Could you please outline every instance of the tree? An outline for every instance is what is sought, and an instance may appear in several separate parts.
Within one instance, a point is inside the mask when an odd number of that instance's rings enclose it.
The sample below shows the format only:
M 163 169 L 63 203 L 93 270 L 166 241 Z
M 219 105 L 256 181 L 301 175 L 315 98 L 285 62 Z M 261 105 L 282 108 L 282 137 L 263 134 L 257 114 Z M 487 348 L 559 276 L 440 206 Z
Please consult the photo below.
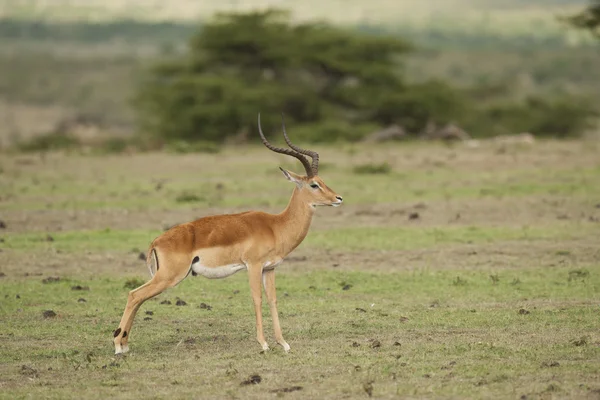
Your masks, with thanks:
M 600 0 L 592 0 L 591 4 L 585 9 L 579 13 L 568 17 L 561 18 L 571 25 L 578 28 L 588 30 L 593 34 L 600 37 Z
M 261 112 L 265 126 L 279 125 L 279 116 L 282 111 L 296 132 L 307 132 L 309 128 L 328 127 L 322 130 L 326 140 L 340 138 L 340 132 L 331 130 L 333 120 L 341 127 L 350 127 L 357 132 L 377 125 L 406 122 L 411 130 L 420 130 L 430 118 L 442 124 L 448 116 L 446 110 L 459 109 L 456 92 L 443 85 L 433 101 L 415 93 L 423 88 L 434 93 L 437 83 L 412 87 L 404 82 L 400 61 L 411 49 L 410 44 L 396 37 L 364 34 L 318 22 L 291 24 L 287 11 L 271 10 L 257 12 L 220 14 L 191 37 L 187 54 L 160 62 L 152 67 L 139 86 L 135 102 L 141 128 L 146 132 L 167 140 L 197 140 L 222 141 L 228 136 L 255 130 L 257 112 Z M 315 139 L 314 134 L 308 134 L 305 139 Z M 347 136 L 356 140 L 356 132 Z

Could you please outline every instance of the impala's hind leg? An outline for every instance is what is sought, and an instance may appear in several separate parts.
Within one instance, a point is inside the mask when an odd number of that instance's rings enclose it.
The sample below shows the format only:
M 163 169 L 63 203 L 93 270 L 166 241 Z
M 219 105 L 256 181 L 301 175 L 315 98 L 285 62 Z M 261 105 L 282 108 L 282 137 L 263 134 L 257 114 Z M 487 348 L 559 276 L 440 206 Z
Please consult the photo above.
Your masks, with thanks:
M 171 265 L 162 265 L 150 281 L 139 287 L 129 292 L 127 303 L 121 320 L 118 327 L 114 333 L 114 338 L 115 354 L 125 353 L 129 350 L 128 343 L 134 318 L 141 305 L 147 300 L 158 295 L 167 289 L 176 285 L 187 276 L 190 267 L 188 262 L 184 260 L 177 262 L 172 262 L 175 260 L 169 260 Z M 169 266 L 174 267 L 179 267 L 169 269 Z

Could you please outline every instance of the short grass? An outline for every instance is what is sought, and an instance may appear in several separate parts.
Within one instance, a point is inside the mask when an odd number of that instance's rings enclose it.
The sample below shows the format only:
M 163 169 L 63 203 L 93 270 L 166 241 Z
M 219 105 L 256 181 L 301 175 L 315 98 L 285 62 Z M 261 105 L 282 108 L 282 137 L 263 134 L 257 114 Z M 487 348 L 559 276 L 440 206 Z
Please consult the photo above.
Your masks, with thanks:
M 287 356 L 272 340 L 268 306 L 263 307 L 267 339 L 274 348 L 263 354 L 254 338 L 254 318 L 245 271 L 222 281 L 191 277 L 142 306 L 131 332 L 131 353 L 115 358 L 111 338 L 121 316 L 129 290 L 149 278 L 140 254 L 166 226 L 210 214 L 256 209 L 277 212 L 284 206 L 292 189 L 277 169 L 277 165 L 298 171 L 298 165 L 257 147 L 223 149 L 220 154 L 144 154 L 100 157 L 75 153 L 1 154 L 0 167 L 0 398 L 337 398 L 593 398 L 600 393 L 600 322 L 597 317 L 600 294 L 600 192 L 600 166 L 596 141 L 539 141 L 529 146 L 482 142 L 479 148 L 418 143 L 371 146 L 320 147 L 323 180 L 345 197 L 345 206 L 318 210 L 307 239 L 276 272 L 281 323 L 292 350 Z M 354 165 L 390 165 L 382 174 L 355 173 Z
M 570 279 L 574 271 L 566 267 L 544 269 L 525 267 L 490 278 L 490 271 L 439 271 L 431 270 L 378 274 L 361 271 L 341 273 L 325 271 L 302 274 L 282 274 L 279 283 L 281 318 L 292 352 L 286 356 L 279 347 L 262 355 L 255 340 L 250 299 L 244 274 L 223 281 L 189 280 L 142 307 L 131 337 L 132 352 L 126 357 L 111 356 L 111 337 L 126 297 L 125 279 L 99 277 L 84 281 L 73 278 L 45 284 L 40 279 L 4 282 L 2 292 L 3 345 L 0 354 L 3 398 L 39 397 L 50 398 L 138 398 L 141 393 L 152 393 L 151 397 L 260 398 L 278 391 L 299 389 L 285 397 L 299 398 L 430 397 L 516 397 L 551 393 L 559 397 L 579 397 L 599 390 L 598 295 L 600 288 L 598 268 L 585 277 Z M 261 376 L 260 384 L 242 385 L 252 374 Z M 43 312 L 51 309 L 57 316 L 44 319 Z M 185 301 L 187 306 L 175 306 L 176 297 Z M 89 287 L 89 291 L 71 290 L 77 286 Z M 160 304 L 165 299 L 172 301 L 170 305 Z
M 597 233 L 597 227 L 587 224 L 564 224 L 556 223 L 549 226 L 492 227 L 470 226 L 424 227 L 419 226 L 405 227 L 359 227 L 324 229 L 317 229 L 303 242 L 305 247 L 317 249 L 358 251 L 363 250 L 409 250 L 454 244 L 480 244 L 501 241 L 519 240 L 524 241 L 549 240 L 570 240 L 588 237 Z M 26 252 L 34 250 L 67 252 L 114 251 L 124 252 L 138 250 L 141 244 L 147 244 L 160 234 L 161 230 L 105 230 L 56 232 L 51 234 L 41 233 L 26 233 L 10 235 L 4 239 L 3 247 L 12 251 Z

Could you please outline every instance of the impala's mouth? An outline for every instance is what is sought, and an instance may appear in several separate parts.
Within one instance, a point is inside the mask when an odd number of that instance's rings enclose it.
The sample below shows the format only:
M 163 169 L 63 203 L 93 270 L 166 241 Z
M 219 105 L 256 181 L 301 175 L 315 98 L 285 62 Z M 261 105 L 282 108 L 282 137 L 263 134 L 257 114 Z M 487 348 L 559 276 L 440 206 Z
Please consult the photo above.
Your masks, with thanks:
M 320 206 L 324 206 L 339 207 L 342 203 L 342 201 L 336 201 L 338 202 L 326 203 L 318 203 L 311 205 L 314 207 Z

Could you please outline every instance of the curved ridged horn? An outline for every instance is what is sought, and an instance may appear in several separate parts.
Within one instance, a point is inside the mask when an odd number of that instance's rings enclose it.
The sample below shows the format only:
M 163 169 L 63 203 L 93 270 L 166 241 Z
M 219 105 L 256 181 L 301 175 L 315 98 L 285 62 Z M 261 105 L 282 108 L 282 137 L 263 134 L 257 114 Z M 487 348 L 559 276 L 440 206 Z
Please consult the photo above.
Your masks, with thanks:
M 284 122 L 284 116 L 282 112 L 282 128 L 285 140 L 288 145 L 293 149 L 300 153 L 311 157 L 312 161 L 312 167 L 311 165 L 313 175 L 318 175 L 319 156 L 317 152 L 300 148 L 292 143 L 287 135 Z
M 275 152 L 292 156 L 296 158 L 301 161 L 306 171 L 308 177 L 313 177 L 314 175 L 313 171 L 309 162 L 303 155 L 296 151 L 289 149 L 279 148 L 274 146 L 270 144 L 264 135 L 261 128 L 260 119 L 260 112 L 258 115 L 258 125 L 259 133 L 261 137 L 263 143 L 266 147 Z

